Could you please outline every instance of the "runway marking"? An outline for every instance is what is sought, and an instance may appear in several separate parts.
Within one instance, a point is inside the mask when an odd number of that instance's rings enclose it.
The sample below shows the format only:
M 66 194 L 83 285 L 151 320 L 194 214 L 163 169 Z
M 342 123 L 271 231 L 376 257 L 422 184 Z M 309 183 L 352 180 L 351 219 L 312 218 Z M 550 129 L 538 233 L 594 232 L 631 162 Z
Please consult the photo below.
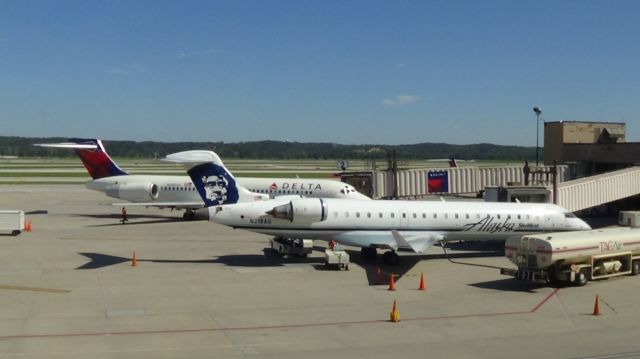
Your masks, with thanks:
M 306 328 L 326 326 L 355 325 L 360 325 L 380 323 L 389 323 L 389 319 L 380 319 L 378 320 L 348 321 L 338 322 L 288 324 L 265 326 L 231 327 L 209 328 L 162 330 L 133 331 L 115 332 L 75 333 L 16 335 L 0 336 L 0 340 L 21 339 L 34 339 L 51 338 L 74 337 L 105 336 L 136 335 L 196 333 L 201 332 L 213 332 L 236 331 L 285 329 L 300 328 Z M 480 317 L 501 316 L 523 314 L 530 314 L 534 313 L 560 291 L 557 287 L 540 302 L 530 310 L 508 312 L 488 313 L 431 317 L 404 318 L 400 321 L 420 321 L 433 320 L 454 319 Z
M 11 285 L 1 285 L 0 283 L 0 289 L 16 290 L 25 291 L 43 292 L 56 293 L 67 293 L 71 291 L 66 289 L 46 288 L 30 287 Z

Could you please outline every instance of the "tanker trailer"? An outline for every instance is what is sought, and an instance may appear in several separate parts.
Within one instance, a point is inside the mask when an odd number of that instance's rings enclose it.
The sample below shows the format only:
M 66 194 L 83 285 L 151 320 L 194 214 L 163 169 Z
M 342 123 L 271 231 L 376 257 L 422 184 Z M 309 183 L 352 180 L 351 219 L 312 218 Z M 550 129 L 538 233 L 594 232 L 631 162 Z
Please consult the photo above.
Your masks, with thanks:
M 507 239 L 505 243 L 505 255 L 518 269 L 503 268 L 500 273 L 529 281 L 555 284 L 561 282 L 568 282 L 578 286 L 583 286 L 590 280 L 594 280 L 623 275 L 637 275 L 640 271 L 640 228 L 618 227 L 613 227 L 594 230 L 537 234 Z

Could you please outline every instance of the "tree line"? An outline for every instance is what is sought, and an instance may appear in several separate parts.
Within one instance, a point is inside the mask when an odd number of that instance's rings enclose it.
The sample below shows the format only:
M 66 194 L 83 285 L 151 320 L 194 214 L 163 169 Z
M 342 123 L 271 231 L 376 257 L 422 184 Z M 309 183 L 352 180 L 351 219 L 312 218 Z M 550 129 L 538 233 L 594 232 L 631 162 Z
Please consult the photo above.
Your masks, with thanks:
M 261 141 L 230 143 L 220 142 L 171 142 L 102 140 L 110 156 L 126 158 L 159 158 L 171 153 L 188 150 L 213 150 L 223 158 L 246 159 L 307 159 L 322 160 L 345 159 L 387 159 L 394 150 L 398 159 L 442 159 L 454 157 L 463 160 L 530 160 L 535 158 L 535 147 L 493 145 L 485 143 L 464 145 L 455 145 L 443 143 L 425 143 L 402 145 L 349 145 L 330 143 L 309 143 L 282 141 Z M 76 155 L 70 150 L 34 147 L 34 143 L 51 143 L 66 142 L 68 138 L 52 137 L 45 138 L 35 137 L 22 137 L 0 136 L 0 156 L 39 157 L 70 157 Z

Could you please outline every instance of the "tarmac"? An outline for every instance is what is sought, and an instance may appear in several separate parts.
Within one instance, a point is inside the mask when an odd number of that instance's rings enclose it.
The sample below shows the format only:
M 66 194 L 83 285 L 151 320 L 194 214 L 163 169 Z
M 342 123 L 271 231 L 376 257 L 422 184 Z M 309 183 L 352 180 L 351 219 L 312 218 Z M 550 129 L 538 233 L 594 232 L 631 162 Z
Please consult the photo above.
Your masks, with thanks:
M 151 208 L 128 207 L 129 224 L 120 224 L 120 208 L 107 204 L 119 201 L 76 185 L 0 185 L 0 209 L 23 209 L 33 229 L 16 236 L 0 235 L 0 357 L 35 358 L 369 358 L 625 358 L 640 357 L 637 327 L 640 320 L 640 278 L 622 277 L 588 283 L 585 287 L 554 288 L 522 282 L 500 275 L 498 267 L 512 267 L 503 255 L 501 243 L 450 244 L 446 257 L 438 246 L 423 255 L 401 254 L 401 266 L 391 267 L 361 259 L 357 247 L 350 252 L 352 261 L 348 271 L 325 270 L 323 263 L 325 242 L 315 242 L 316 250 L 309 258 L 281 258 L 268 251 L 268 236 L 228 228 L 204 221 L 182 222 L 181 212 Z M 398 307 L 400 322 L 389 321 L 394 299 Z M 387 289 L 390 273 L 397 273 L 394 292 Z M 596 294 L 600 299 L 600 315 L 593 316 Z M 426 291 L 418 290 L 421 272 L 425 278 Z M 383 272 L 381 285 L 376 285 L 377 267 Z M 130 261 L 135 251 L 137 267 Z

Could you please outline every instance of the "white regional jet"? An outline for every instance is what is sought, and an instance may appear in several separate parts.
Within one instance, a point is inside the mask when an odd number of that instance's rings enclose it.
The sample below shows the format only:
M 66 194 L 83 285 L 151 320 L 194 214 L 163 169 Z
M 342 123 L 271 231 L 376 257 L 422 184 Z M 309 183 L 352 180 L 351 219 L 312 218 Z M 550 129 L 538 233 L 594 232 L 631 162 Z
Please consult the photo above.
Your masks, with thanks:
M 275 236 L 302 239 L 336 240 L 340 244 L 361 247 L 363 256 L 374 257 L 378 248 L 390 250 L 384 253 L 384 260 L 391 265 L 398 262 L 397 250 L 409 250 L 420 253 L 439 241 L 464 240 L 500 240 L 529 233 L 587 230 L 590 226 L 570 212 L 556 205 L 537 203 L 496 203 L 473 201 L 460 202 L 422 201 L 364 201 L 356 199 L 316 198 L 286 198 L 221 205 L 208 201 L 205 197 L 205 202 L 209 208 L 209 217 L 212 221 L 232 227 Z M 206 196 L 207 179 L 213 177 L 233 178 L 215 153 L 208 151 L 186 151 L 167 156 L 165 160 L 183 164 L 189 168 L 188 173 L 200 194 Z M 232 179 L 225 183 L 229 192 L 242 190 Z
M 99 139 L 70 139 L 67 143 L 44 144 L 35 144 L 41 147 L 64 148 L 75 149 L 92 179 L 85 184 L 87 188 L 105 193 L 107 196 L 131 202 L 126 205 L 133 205 L 166 208 L 185 209 L 184 219 L 192 219 L 195 215 L 194 210 L 204 207 L 204 204 L 188 176 L 157 175 L 130 175 L 119 167 L 110 157 Z M 352 198 L 364 200 L 370 200 L 370 198 L 358 192 L 353 186 L 336 180 L 326 179 L 250 178 L 238 178 L 241 186 L 253 192 L 253 199 L 266 199 L 281 196 L 325 197 Z M 229 198 L 220 203 L 233 203 L 233 198 Z M 220 184 L 221 188 L 225 186 L 224 182 Z M 125 205 L 120 203 L 115 205 Z

